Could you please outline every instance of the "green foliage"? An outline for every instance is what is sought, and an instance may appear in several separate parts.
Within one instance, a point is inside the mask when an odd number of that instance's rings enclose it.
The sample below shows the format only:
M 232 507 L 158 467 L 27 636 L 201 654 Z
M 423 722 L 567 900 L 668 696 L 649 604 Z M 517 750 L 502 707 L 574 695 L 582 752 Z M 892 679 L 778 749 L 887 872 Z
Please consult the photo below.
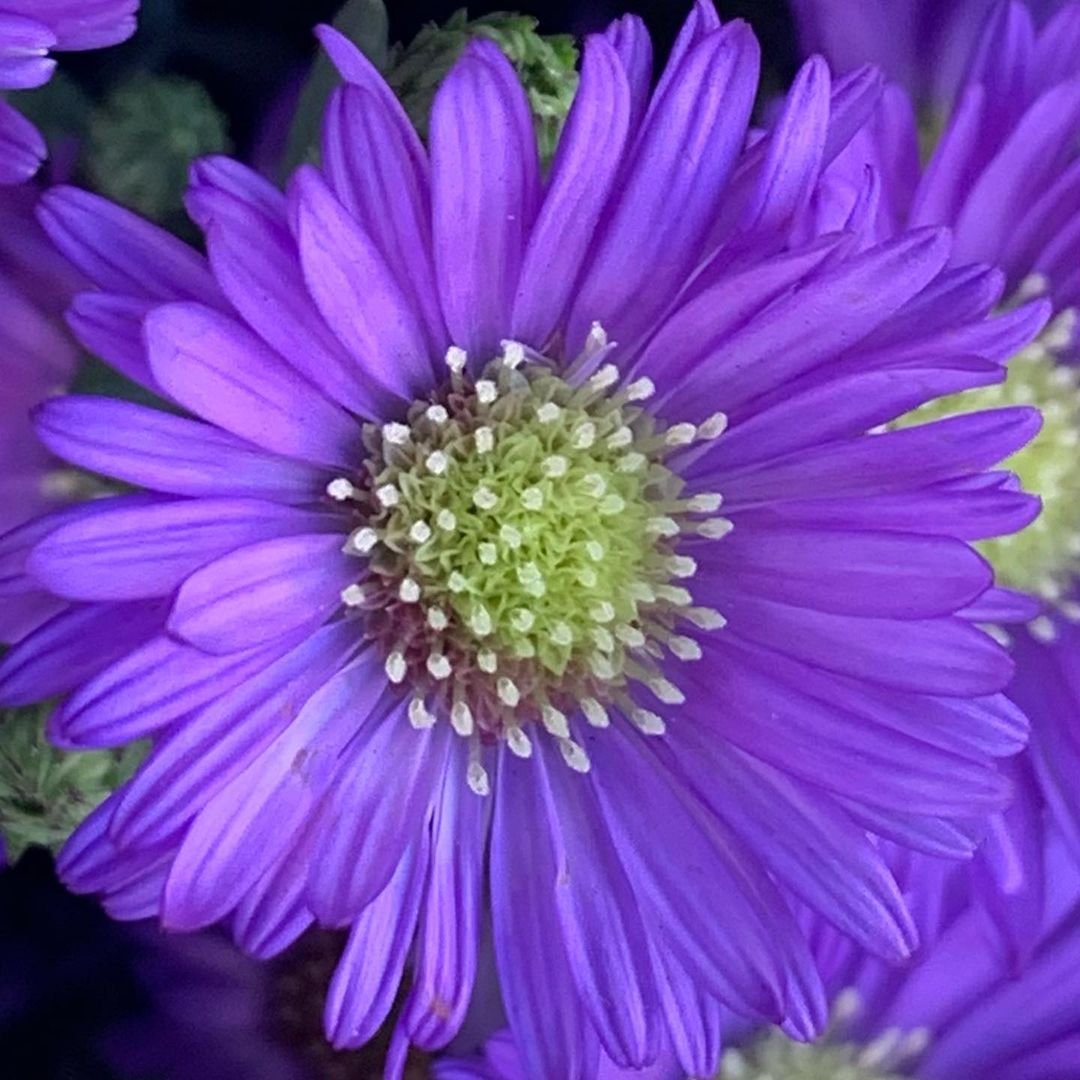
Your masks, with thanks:
M 56 851 L 91 811 L 131 775 L 144 753 L 144 748 L 138 744 L 123 749 L 68 753 L 49 746 L 44 733 L 49 706 L 0 711 L 0 833 L 4 840 L 9 860 L 14 861 L 27 846 L 41 845 Z
M 197 157 L 230 149 L 225 120 L 201 84 L 174 76 L 158 76 L 140 73 L 113 90 L 91 113 L 83 164 L 89 181 L 99 192 L 174 230 L 183 213 L 182 198 L 187 185 L 190 162 Z

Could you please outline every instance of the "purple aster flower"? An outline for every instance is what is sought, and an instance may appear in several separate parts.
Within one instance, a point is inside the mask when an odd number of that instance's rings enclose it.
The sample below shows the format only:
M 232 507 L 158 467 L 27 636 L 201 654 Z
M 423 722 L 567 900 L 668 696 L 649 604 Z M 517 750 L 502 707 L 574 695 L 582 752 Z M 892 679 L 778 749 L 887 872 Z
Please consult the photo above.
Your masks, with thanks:
M 206 235 L 208 259 L 101 198 L 68 188 L 48 194 L 41 216 L 50 235 L 99 289 L 76 299 L 69 320 L 86 345 L 177 407 L 173 413 L 106 399 L 60 398 L 38 409 L 41 438 L 66 460 L 145 490 L 39 518 L 8 535 L 0 549 L 0 588 L 65 608 L 22 637 L 0 664 L 3 701 L 60 695 L 51 734 L 63 746 L 110 746 L 149 736 L 155 747 L 133 779 L 89 818 L 61 857 L 71 887 L 103 894 L 114 912 L 189 930 L 227 919 L 246 950 L 269 957 L 315 922 L 351 930 L 327 1000 L 326 1029 L 337 1046 L 362 1045 L 386 1019 L 407 963 L 413 970 L 387 1066 L 397 1076 L 409 1043 L 437 1049 L 459 1030 L 477 977 L 477 939 L 489 916 L 502 997 L 530 1077 L 593 1077 L 601 1051 L 619 1066 L 649 1066 L 669 1044 L 700 1074 L 716 1066 L 715 1019 L 724 1006 L 808 1037 L 824 1019 L 820 985 L 793 907 L 817 908 L 863 945 L 894 960 L 911 953 L 917 929 L 874 835 L 941 856 L 967 856 L 1011 789 L 996 763 L 1024 745 L 1025 720 L 1000 692 L 1012 674 L 1009 656 L 967 616 L 995 599 L 989 566 L 968 543 L 1025 525 L 1038 506 L 993 466 L 1033 436 L 1039 416 L 1020 406 L 880 434 L 879 426 L 938 396 L 1001 379 L 1001 361 L 1038 333 L 1047 311 L 1041 300 L 989 319 L 998 274 L 950 262 L 948 232 L 927 228 L 867 246 L 857 226 L 799 240 L 820 173 L 863 119 L 879 87 L 866 71 L 833 84 L 819 59 L 803 69 L 775 128 L 746 146 L 759 57 L 749 29 L 697 4 L 653 93 L 648 36 L 634 17 L 587 41 L 579 91 L 549 177 L 541 177 L 528 101 L 507 60 L 490 42 L 473 43 L 438 91 L 427 152 L 374 69 L 333 30 L 319 33 L 346 81 L 327 105 L 321 168 L 301 167 L 283 193 L 228 158 L 198 164 L 188 203 Z
M 916 102 L 936 111 L 949 107 L 970 65 L 972 48 L 979 40 L 998 0 L 843 0 L 790 0 L 804 54 L 822 53 L 837 71 L 844 73 L 870 62 L 878 66 L 890 79 L 904 88 Z M 1043 22 L 1062 5 L 1062 0 L 1028 0 L 1032 12 Z
M 912 415 L 922 420 L 1023 401 L 1041 406 L 1045 424 L 1035 440 L 1006 463 L 1043 502 L 1042 514 L 1030 527 L 980 546 L 995 568 L 998 582 L 1012 590 L 1011 603 L 982 610 L 987 622 L 1020 624 L 1010 631 L 1019 670 L 1009 691 L 1033 720 L 1031 760 L 1013 767 L 1036 770 L 1042 796 L 1080 856 L 1080 808 L 1073 778 L 1080 769 L 1076 725 L 1078 690 L 1073 673 L 1080 643 L 1076 622 L 1080 617 L 1080 473 L 1075 456 L 1080 437 L 1080 376 L 1077 371 L 1076 313 L 1080 300 L 1080 141 L 1080 82 L 1073 62 L 1080 37 L 1080 3 L 1064 4 L 1040 32 L 1029 9 L 1019 2 L 998 4 L 968 62 L 969 70 L 937 145 L 922 165 L 911 104 L 899 87 L 888 87 L 869 122 L 832 164 L 811 214 L 814 229 L 827 229 L 862 205 L 868 241 L 881 242 L 914 226 L 950 225 L 954 232 L 953 263 L 981 260 L 1001 267 L 1001 306 L 1007 308 L 1037 295 L 1050 300 L 1053 316 L 1039 339 L 1010 357 L 1006 382 L 933 403 Z M 1033 888 L 1040 877 L 1041 847 L 1036 829 L 1014 834 L 1025 841 L 1007 857 L 986 849 L 1004 877 L 1014 879 L 1018 865 Z M 1019 952 L 1031 945 L 1032 921 L 1020 916 L 1008 921 Z M 873 198 L 865 198 L 867 167 L 873 172 Z
M 731 1017 L 723 1027 L 727 1045 L 716 1080 L 1074 1080 L 1080 1058 L 1080 1000 L 1076 974 L 1080 960 L 1080 885 L 1073 860 L 1051 845 L 1050 891 L 1042 910 L 1035 913 L 1037 944 L 1021 975 L 1011 972 L 996 949 L 998 937 L 988 913 L 972 898 L 970 875 L 924 857 L 910 861 L 900 876 L 919 903 L 920 919 L 934 943 L 904 967 L 883 964 L 821 921 L 811 918 L 806 923 L 829 995 L 831 1020 L 827 1031 L 815 1043 L 796 1042 L 778 1028 L 760 1032 Z M 437 1060 L 432 1070 L 435 1080 L 524 1080 L 528 1075 L 508 1031 L 492 1037 L 477 1056 Z M 649 1074 L 608 1066 L 598 1075 L 606 1080 L 683 1080 L 687 1071 L 665 1061 Z
M 265 967 L 245 957 L 220 934 L 168 935 L 150 923 L 122 925 L 111 921 L 94 901 L 69 894 L 57 881 L 49 855 L 41 848 L 28 851 L 13 867 L 0 870 L 0 1042 L 7 1076 L 59 1080 L 67 1078 L 160 1078 L 166 1080 L 296 1080 L 303 1075 L 284 1049 L 275 1046 L 265 1028 L 270 991 Z
M 76 293 L 88 284 L 54 248 L 34 218 L 38 189 L 27 186 L 0 189 L 0 530 L 6 530 L 43 511 L 64 494 L 63 477 L 55 473 L 56 462 L 34 434 L 30 413 L 36 405 L 65 387 L 73 377 L 80 351 L 63 324 L 62 313 Z
M 57 63 L 48 56 L 51 51 L 89 50 L 117 44 L 134 34 L 139 0 L 0 0 L 0 90 L 22 90 L 40 86 L 49 81 Z M 7 101 L 0 100 L 0 184 L 19 184 L 35 173 L 47 153 L 41 133 Z

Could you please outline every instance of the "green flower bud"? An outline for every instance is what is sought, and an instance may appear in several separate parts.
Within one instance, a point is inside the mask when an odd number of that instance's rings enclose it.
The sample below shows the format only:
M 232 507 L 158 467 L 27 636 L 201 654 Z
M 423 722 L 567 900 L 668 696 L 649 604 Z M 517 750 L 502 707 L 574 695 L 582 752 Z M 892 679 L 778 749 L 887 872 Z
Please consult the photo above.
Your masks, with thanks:
M 145 752 L 138 743 L 124 749 L 67 753 L 48 745 L 44 732 L 49 706 L 0 711 L 0 828 L 9 861 L 15 861 L 26 847 L 38 844 L 56 851 L 91 811 L 130 777 Z
M 421 135 L 426 138 L 431 105 L 438 87 L 469 41 L 475 38 L 486 38 L 496 43 L 514 65 L 527 91 L 535 121 L 541 156 L 546 161 L 551 160 L 578 84 L 577 62 L 578 51 L 573 38 L 567 35 L 546 36 L 537 32 L 538 20 L 531 16 L 500 11 L 471 21 L 463 9 L 455 13 L 442 27 L 432 24 L 425 26 L 409 46 L 396 48 L 391 55 L 386 76 Z
M 180 77 L 140 74 L 120 85 L 93 112 L 90 121 L 84 168 L 92 185 L 103 194 L 160 223 L 173 227 L 182 212 L 182 198 L 187 185 L 189 164 L 196 157 L 230 149 L 225 120 L 201 85 Z

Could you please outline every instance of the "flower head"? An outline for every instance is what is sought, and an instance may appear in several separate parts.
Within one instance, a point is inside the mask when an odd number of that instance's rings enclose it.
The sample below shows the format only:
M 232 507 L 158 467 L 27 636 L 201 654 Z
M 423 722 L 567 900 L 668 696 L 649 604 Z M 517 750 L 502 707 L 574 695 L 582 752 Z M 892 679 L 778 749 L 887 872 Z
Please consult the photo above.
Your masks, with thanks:
M 135 29 L 135 14 L 140 0 L 80 0 L 76 4 L 53 0 L 4 0 L 0 23 L 0 90 L 18 90 L 34 88 L 48 82 L 56 66 L 49 52 L 94 49 L 116 44 L 131 36 Z M 0 157 L 0 184 L 21 183 L 35 173 L 46 153 L 45 143 L 40 133 L 7 101 L 0 100 L 0 135 L 5 151 Z
M 363 1044 L 387 1017 L 406 963 L 414 969 L 387 1066 L 397 1076 L 408 1044 L 442 1047 L 460 1027 L 475 982 L 477 934 L 489 907 L 502 994 L 530 1076 L 592 1076 L 598 1055 L 643 1067 L 674 1041 L 688 1070 L 707 1074 L 717 1063 L 712 1020 L 723 1005 L 809 1034 L 823 1018 L 820 986 L 790 904 L 796 896 L 882 955 L 906 957 L 917 935 L 896 883 L 868 831 L 938 855 L 967 855 L 1010 789 L 994 763 L 1023 745 L 1024 719 L 999 693 L 1012 673 L 1006 653 L 962 615 L 993 597 L 989 567 L 967 543 L 1027 521 L 1033 500 L 983 471 L 1022 446 L 1039 426 L 1034 410 L 1016 407 L 882 433 L 879 426 L 939 395 L 1000 379 L 1001 369 L 968 340 L 982 332 L 1021 348 L 1046 317 L 1041 302 L 989 321 L 982 271 L 948 272 L 949 235 L 932 228 L 861 248 L 856 230 L 798 240 L 821 172 L 877 89 L 866 73 L 833 85 L 820 60 L 804 68 L 776 128 L 745 149 L 759 59 L 752 34 L 698 3 L 653 94 L 645 29 L 631 17 L 586 42 L 580 87 L 548 179 L 542 183 L 529 104 L 509 62 L 491 42 L 472 42 L 437 93 L 427 153 L 385 83 L 339 35 L 320 33 L 346 81 L 328 103 L 321 168 L 301 167 L 284 195 L 232 160 L 197 165 L 188 204 L 206 233 L 208 261 L 124 211 L 71 188 L 51 193 L 41 216 L 52 236 L 100 288 L 76 300 L 70 320 L 96 351 L 190 415 L 73 396 L 38 410 L 41 437 L 69 461 L 146 489 L 39 520 L 6 537 L 0 557 L 19 588 L 45 588 L 71 606 L 19 642 L 0 664 L 3 700 L 66 694 L 50 728 L 62 745 L 114 745 L 149 734 L 156 746 L 134 779 L 87 820 L 62 857 L 65 880 L 190 929 L 228 918 L 241 944 L 260 956 L 279 952 L 313 921 L 351 930 L 327 1003 L 326 1026 L 338 1046 Z

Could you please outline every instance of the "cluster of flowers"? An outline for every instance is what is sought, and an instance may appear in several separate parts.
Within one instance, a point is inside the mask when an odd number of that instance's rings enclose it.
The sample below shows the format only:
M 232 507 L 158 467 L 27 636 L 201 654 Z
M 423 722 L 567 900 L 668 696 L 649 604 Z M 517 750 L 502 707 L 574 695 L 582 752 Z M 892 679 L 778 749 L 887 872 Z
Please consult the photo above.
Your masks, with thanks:
M 750 28 L 698 0 L 657 80 L 645 25 L 630 15 L 584 42 L 579 87 L 549 169 L 542 169 L 528 97 L 511 64 L 493 41 L 471 42 L 436 93 L 425 144 L 379 72 L 336 30 L 317 32 L 341 79 L 326 104 L 320 152 L 280 189 L 236 160 L 213 156 L 194 165 L 186 206 L 205 236 L 205 254 L 89 191 L 12 192 L 12 227 L 0 238 L 4 525 L 0 548 L 0 705 L 57 699 L 48 734 L 63 749 L 153 744 L 137 773 L 87 817 L 58 858 L 62 880 L 121 920 L 155 919 L 174 932 L 225 926 L 246 953 L 268 961 L 316 925 L 348 931 L 326 998 L 325 1034 L 337 1048 L 360 1048 L 390 1022 L 386 1076 L 401 1077 L 411 1046 L 433 1053 L 492 1036 L 478 1056 L 436 1059 L 435 1076 L 541 1080 L 631 1077 L 1073 1080 L 1080 1076 L 1080 594 L 1080 389 L 1073 366 L 1080 285 L 1080 3 L 798 3 L 809 59 L 755 128 L 760 52 Z M 47 47 L 100 45 L 130 31 L 131 2 L 0 0 L 0 79 L 11 88 L 48 77 Z M 150 393 L 158 405 L 54 392 L 76 362 L 43 296 L 58 296 L 77 341 Z M 43 512 L 38 502 L 65 492 L 63 469 L 104 477 L 117 493 Z M 5 147 L 4 179 L 21 179 L 36 158 Z M 33 140 L 5 111 L 11 146 Z

